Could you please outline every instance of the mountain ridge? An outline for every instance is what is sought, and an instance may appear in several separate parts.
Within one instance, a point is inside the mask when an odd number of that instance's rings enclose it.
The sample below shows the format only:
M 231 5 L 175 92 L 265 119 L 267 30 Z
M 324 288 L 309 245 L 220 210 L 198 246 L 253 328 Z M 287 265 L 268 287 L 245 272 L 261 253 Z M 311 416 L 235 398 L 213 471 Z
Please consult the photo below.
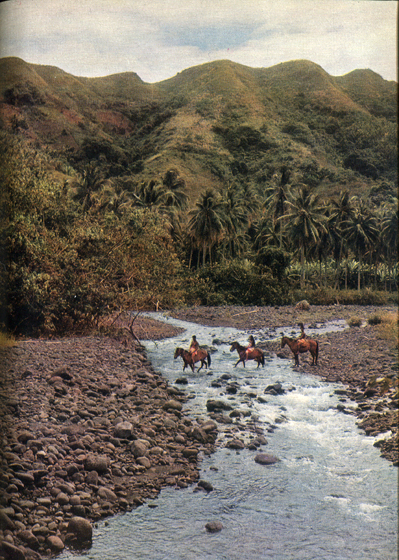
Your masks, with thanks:
M 210 187 L 218 189 L 228 181 L 254 182 L 258 187 L 269 180 L 281 166 L 289 166 L 296 181 L 313 184 L 333 192 L 343 185 L 367 191 L 381 181 L 396 182 L 396 154 L 397 82 L 387 81 L 371 70 L 355 70 L 343 76 L 332 77 L 322 67 L 308 60 L 295 60 L 264 68 L 254 68 L 226 60 L 213 61 L 186 69 L 171 78 L 155 83 L 146 83 L 133 71 L 92 78 L 74 76 L 54 66 L 35 65 L 13 57 L 0 59 L 0 94 L 1 128 L 52 152 L 58 167 L 65 167 L 65 161 L 75 168 L 90 160 L 98 161 L 110 177 L 127 177 L 137 182 L 161 176 L 172 166 L 186 183 L 188 192 L 194 195 L 200 189 Z

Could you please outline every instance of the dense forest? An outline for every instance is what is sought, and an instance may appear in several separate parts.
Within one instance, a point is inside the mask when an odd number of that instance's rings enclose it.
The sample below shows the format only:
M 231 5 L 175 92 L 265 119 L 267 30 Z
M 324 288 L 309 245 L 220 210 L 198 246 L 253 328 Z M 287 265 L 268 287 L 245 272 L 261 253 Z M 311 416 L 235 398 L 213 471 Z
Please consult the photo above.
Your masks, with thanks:
M 28 64 L 19 59 L 1 59 L 0 64 L 0 95 L 1 273 L 2 328 L 22 334 L 82 332 L 98 324 L 101 317 L 121 309 L 163 309 L 192 304 L 221 305 L 235 304 L 282 305 L 306 298 L 313 303 L 383 303 L 397 299 L 397 179 L 396 82 L 387 82 L 370 70 L 358 70 L 341 77 L 332 77 L 310 61 L 296 61 L 258 70 L 223 60 L 189 69 L 162 83 L 146 84 L 133 72 L 100 78 L 76 78 L 56 68 Z

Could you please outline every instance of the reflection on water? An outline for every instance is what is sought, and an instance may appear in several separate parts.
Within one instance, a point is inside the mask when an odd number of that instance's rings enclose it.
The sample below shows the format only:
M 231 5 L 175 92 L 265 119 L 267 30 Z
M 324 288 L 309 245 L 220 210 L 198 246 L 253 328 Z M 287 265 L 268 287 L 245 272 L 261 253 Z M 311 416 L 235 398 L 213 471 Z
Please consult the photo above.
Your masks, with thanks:
M 394 560 L 396 556 L 397 514 L 397 469 L 381 458 L 373 440 L 357 430 L 354 417 L 340 413 L 336 409 L 338 401 L 334 391 L 337 385 L 327 384 L 293 370 L 290 361 L 269 357 L 264 368 L 257 369 L 253 363 L 235 368 L 236 355 L 229 352 L 231 341 L 237 339 L 244 344 L 246 335 L 233 329 L 208 328 L 169 319 L 174 324 L 186 326 L 188 330 L 175 338 L 146 344 L 151 363 L 172 383 L 182 375 L 182 363 L 172 360 L 175 346 L 187 346 L 193 333 L 201 344 L 212 346 L 215 339 L 223 342 L 212 355 L 212 368 L 194 375 L 186 370 L 188 384 L 183 390 L 192 397 L 185 407 L 194 416 L 205 416 L 205 402 L 211 398 L 228 398 L 234 408 L 250 410 L 252 423 L 264 428 L 268 443 L 262 450 L 280 457 L 281 462 L 271 466 L 261 466 L 254 462 L 255 452 L 246 450 L 238 452 L 223 448 L 201 462 L 201 478 L 211 483 L 214 489 L 211 493 L 193 492 L 193 488 L 163 490 L 158 499 L 133 511 L 99 524 L 91 550 L 84 554 L 63 553 L 61 559 L 142 560 L 263 560 Z M 223 388 L 211 387 L 211 381 L 227 373 L 241 386 L 236 395 L 225 395 Z M 264 395 L 264 387 L 280 381 L 287 392 L 279 396 Z M 211 535 L 205 531 L 205 523 L 216 520 L 223 523 L 223 531 Z M 247 440 L 252 435 L 245 430 L 240 436 Z

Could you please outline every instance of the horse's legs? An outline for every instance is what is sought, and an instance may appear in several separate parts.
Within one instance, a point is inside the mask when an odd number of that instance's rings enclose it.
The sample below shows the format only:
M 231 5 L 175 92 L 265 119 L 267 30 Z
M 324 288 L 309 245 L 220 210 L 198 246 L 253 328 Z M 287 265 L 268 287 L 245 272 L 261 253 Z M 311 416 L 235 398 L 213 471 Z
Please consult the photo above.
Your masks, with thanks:
M 297 353 L 294 354 L 295 358 L 295 365 L 298 366 L 299 366 L 299 354 Z

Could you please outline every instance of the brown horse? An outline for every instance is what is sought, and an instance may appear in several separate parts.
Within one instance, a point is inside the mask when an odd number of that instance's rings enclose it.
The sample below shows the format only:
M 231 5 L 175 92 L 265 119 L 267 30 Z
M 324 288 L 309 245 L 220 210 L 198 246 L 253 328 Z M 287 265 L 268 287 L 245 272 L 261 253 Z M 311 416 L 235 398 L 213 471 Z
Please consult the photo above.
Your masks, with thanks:
M 207 367 L 211 365 L 211 357 L 208 351 L 204 349 L 199 349 L 193 354 L 182 348 L 176 347 L 174 355 L 174 359 L 177 359 L 179 356 L 182 357 L 184 363 L 183 370 L 184 371 L 188 364 L 194 373 L 195 363 L 197 362 L 201 362 L 201 366 L 198 370 L 199 373 L 203 366 Z
M 251 348 L 247 355 L 247 348 L 234 341 L 229 351 L 232 352 L 235 350 L 238 352 L 239 358 L 234 367 L 236 367 L 241 361 L 245 368 L 245 360 L 253 360 L 257 362 L 257 369 L 261 363 L 263 367 L 265 362 L 263 351 L 257 348 Z
M 299 367 L 299 353 L 310 352 L 313 360 L 311 365 L 317 365 L 318 359 L 319 346 L 317 341 L 308 338 L 306 339 L 294 339 L 284 336 L 281 341 L 281 349 L 287 344 L 290 348 L 294 355 L 295 361 L 295 365 Z

